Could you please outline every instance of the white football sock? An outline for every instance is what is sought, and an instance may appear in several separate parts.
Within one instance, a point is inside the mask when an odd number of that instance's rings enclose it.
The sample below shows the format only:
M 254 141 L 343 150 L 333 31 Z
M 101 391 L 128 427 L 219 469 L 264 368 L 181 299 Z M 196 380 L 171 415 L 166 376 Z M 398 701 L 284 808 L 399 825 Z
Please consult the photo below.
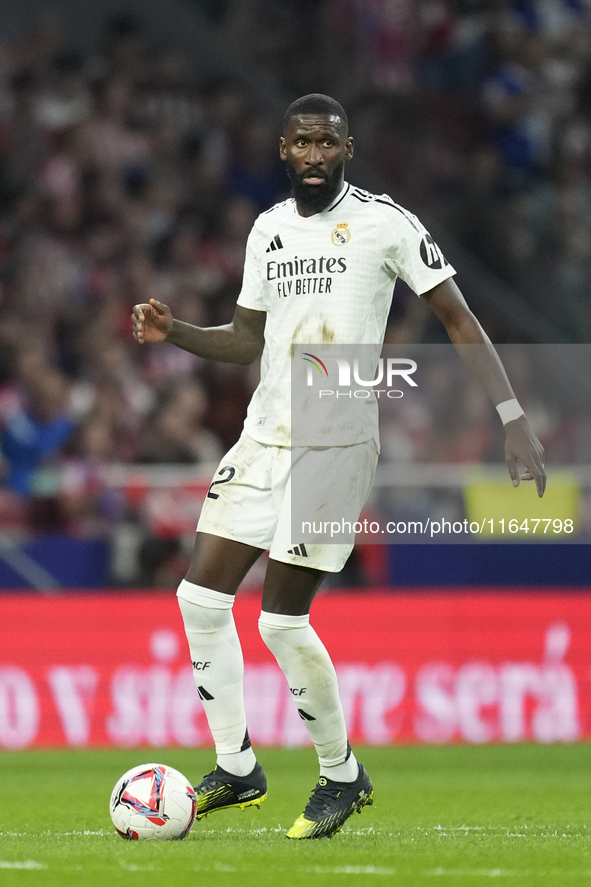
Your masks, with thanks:
M 255 766 L 256 760 L 247 731 L 243 692 L 244 662 L 232 612 L 234 597 L 183 580 L 178 588 L 177 596 L 184 624 L 192 661 L 194 678 L 215 744 L 218 762 L 225 770 L 238 776 L 248 775 Z
M 300 717 L 304 720 L 318 755 L 321 774 L 337 781 L 352 782 L 358 777 L 358 765 L 348 743 L 346 726 L 339 696 L 336 672 L 326 649 L 309 623 L 309 615 L 295 616 L 269 613 L 262 611 L 259 621 L 259 630 L 264 642 L 274 655 L 287 680 Z

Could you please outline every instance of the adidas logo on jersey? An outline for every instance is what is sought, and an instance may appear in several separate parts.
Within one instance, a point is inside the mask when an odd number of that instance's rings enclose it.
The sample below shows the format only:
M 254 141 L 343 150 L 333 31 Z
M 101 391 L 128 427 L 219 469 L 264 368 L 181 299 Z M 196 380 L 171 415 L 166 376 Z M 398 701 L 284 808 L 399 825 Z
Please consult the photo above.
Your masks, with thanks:
M 283 245 L 279 235 L 277 234 L 270 243 L 269 247 L 266 250 L 267 253 L 278 249 L 282 249 Z
M 308 557 L 308 554 L 304 544 L 302 542 L 301 544 L 294 546 L 293 549 L 288 550 L 288 553 L 294 555 L 302 557 Z

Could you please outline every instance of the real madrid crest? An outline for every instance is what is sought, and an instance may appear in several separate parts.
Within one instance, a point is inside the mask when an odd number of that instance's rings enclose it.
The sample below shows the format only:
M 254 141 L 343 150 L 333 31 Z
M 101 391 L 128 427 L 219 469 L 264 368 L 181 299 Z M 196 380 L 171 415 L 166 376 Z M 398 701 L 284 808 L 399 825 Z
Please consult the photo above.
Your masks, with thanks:
M 351 233 L 348 229 L 348 223 L 345 222 L 337 224 L 337 227 L 332 231 L 331 238 L 333 245 L 343 245 L 348 243 L 351 237 Z

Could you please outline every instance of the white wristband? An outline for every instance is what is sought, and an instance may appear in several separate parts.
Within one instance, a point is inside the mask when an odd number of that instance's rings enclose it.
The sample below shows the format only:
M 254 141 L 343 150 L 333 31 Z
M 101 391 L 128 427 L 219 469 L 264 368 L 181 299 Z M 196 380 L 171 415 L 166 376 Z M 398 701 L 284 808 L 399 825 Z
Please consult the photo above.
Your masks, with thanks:
M 525 414 L 517 399 L 513 398 L 496 405 L 496 409 L 500 417 L 503 424 L 504 425 L 511 421 L 516 419 Z

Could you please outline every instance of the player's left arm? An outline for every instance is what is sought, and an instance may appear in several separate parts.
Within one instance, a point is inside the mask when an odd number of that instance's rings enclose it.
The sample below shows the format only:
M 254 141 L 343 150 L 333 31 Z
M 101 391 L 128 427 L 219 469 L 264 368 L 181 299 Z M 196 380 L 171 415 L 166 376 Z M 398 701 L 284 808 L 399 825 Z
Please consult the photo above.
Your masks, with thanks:
M 479 322 L 468 306 L 462 294 L 453 279 L 449 278 L 421 295 L 444 325 L 458 353 L 482 384 L 495 406 L 516 398 L 498 354 Z M 543 496 L 546 485 L 546 474 L 544 468 L 544 449 L 530 427 L 526 416 L 522 415 L 505 423 L 505 458 L 514 487 L 519 486 L 520 480 L 535 480 L 538 496 Z M 520 476 L 518 462 L 525 466 L 525 471 Z

